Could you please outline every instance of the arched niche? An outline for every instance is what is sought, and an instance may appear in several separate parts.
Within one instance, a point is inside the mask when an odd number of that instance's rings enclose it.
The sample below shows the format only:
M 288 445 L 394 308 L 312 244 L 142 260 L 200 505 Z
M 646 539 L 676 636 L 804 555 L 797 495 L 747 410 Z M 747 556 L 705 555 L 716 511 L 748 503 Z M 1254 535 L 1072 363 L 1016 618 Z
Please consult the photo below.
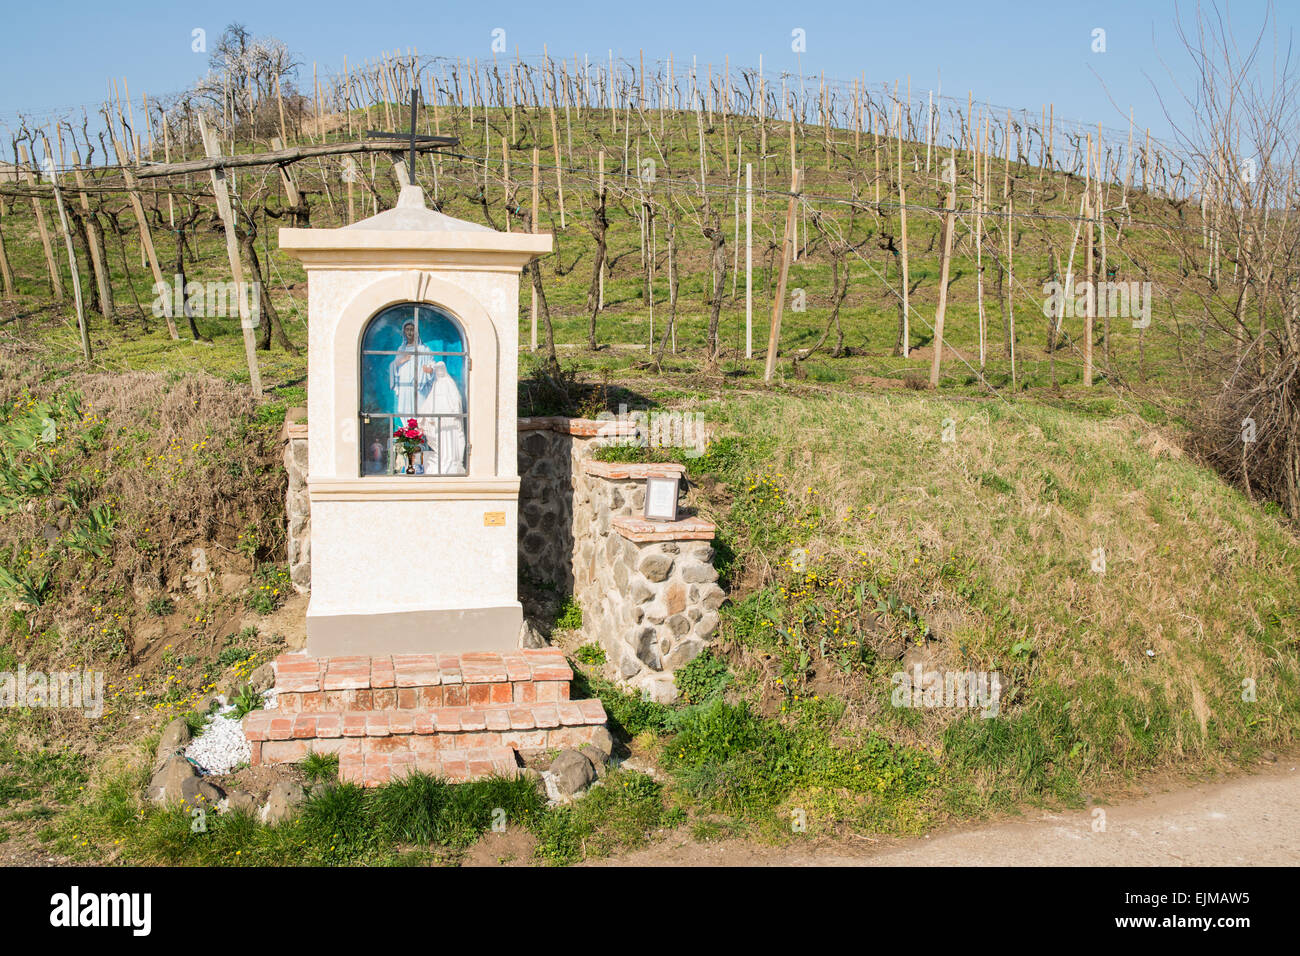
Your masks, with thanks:
M 333 410 L 337 428 L 334 446 L 334 475 L 338 477 L 361 477 L 361 435 L 357 424 L 360 405 L 360 358 L 364 335 L 372 319 L 391 308 L 405 304 L 425 305 L 452 318 L 463 332 L 468 356 L 466 400 L 469 478 L 488 478 L 498 475 L 497 440 L 500 345 L 497 330 L 484 306 L 467 291 L 430 273 L 409 271 L 379 278 L 361 288 L 343 308 L 333 336 Z M 426 476 L 414 476 L 406 480 L 417 481 Z

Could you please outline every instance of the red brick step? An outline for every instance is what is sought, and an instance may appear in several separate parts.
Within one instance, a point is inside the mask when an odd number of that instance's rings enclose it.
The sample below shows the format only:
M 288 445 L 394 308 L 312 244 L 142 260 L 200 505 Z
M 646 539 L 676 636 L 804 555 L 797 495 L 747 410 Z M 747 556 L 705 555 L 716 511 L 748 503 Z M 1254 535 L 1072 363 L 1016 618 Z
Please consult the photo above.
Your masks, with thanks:
M 453 782 L 461 782 L 495 775 L 513 777 L 519 770 L 519 764 L 515 751 L 508 747 L 485 747 L 460 750 L 449 749 L 432 753 L 390 752 L 348 752 L 340 754 L 339 780 L 366 786 L 379 786 L 413 772 L 423 772 Z
M 300 653 L 283 654 L 274 661 L 278 708 L 287 712 L 323 712 L 353 710 L 408 710 L 451 707 L 489 708 L 512 704 L 555 703 L 568 699 L 572 672 L 560 649 L 548 648 L 505 653 L 433 654 L 316 658 Z
M 607 720 L 600 700 L 569 700 L 572 670 L 558 647 L 502 653 L 424 654 L 313 658 L 301 652 L 283 654 L 274 662 L 276 698 L 274 708 L 250 713 L 243 722 L 253 765 L 297 763 L 310 752 L 339 754 L 340 778 L 372 787 L 417 770 L 457 781 L 517 772 L 520 752 L 575 748 L 594 741 Z
M 455 707 L 409 710 L 385 710 L 291 713 L 274 709 L 253 712 L 244 719 L 244 731 L 251 745 L 251 765 L 297 763 L 310 752 L 340 754 L 340 773 L 345 765 L 352 768 L 344 779 L 356 779 L 358 759 L 366 769 L 372 764 L 388 766 L 390 777 L 415 769 L 464 780 L 500 770 L 485 770 L 480 756 L 472 767 L 465 763 L 469 752 L 496 754 L 526 752 L 579 747 L 592 741 L 607 718 L 599 699 L 485 708 Z

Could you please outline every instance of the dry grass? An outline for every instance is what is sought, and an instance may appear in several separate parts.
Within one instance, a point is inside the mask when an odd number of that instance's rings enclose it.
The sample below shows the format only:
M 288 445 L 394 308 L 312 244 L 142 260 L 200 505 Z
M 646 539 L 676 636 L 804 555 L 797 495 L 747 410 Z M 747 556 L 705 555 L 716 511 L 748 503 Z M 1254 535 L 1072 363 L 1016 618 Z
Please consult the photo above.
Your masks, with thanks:
M 1037 760 L 1051 774 L 1068 761 L 1071 781 L 1185 761 L 1191 767 L 1223 765 L 1261 746 L 1293 742 L 1297 727 L 1300 545 L 1281 516 L 1253 505 L 1207 470 L 1175 453 L 1177 436 L 1159 435 L 1137 416 L 1099 419 L 1022 403 L 956 401 L 896 392 L 874 396 L 756 397 L 731 401 L 717 412 L 754 455 L 749 465 L 785 492 L 773 520 L 785 520 L 790 543 L 807 549 L 809 566 L 836 577 L 862 573 L 886 584 L 924 617 L 938 639 L 925 648 L 926 666 L 1003 672 L 1015 686 L 1003 711 L 1010 724 L 1025 720 L 1044 736 L 1024 744 L 1044 750 Z M 962 715 L 945 711 L 908 714 L 896 730 L 902 740 L 956 752 L 954 727 L 982 740 L 993 732 Z M 756 550 L 751 530 L 734 523 L 729 532 L 745 566 L 734 575 L 757 588 L 791 580 L 785 554 Z M 867 712 L 889 719 L 886 678 L 891 666 L 857 675 Z M 1243 700 L 1243 682 L 1254 682 L 1256 701 Z
M 282 562 L 284 481 L 274 419 L 256 410 L 245 388 L 207 376 L 151 373 L 60 373 L 29 354 L 0 349 L 0 444 L 14 461 L 47 461 L 54 483 L 41 492 L 15 498 L 11 487 L 2 503 L 10 511 L 0 523 L 0 562 L 24 579 L 45 582 L 40 602 L 0 593 L 0 653 L 29 667 L 86 667 L 106 671 L 112 710 L 118 719 L 139 707 L 167 715 L 206 689 L 213 679 L 211 665 L 223 637 L 240 629 L 242 591 L 261 562 Z M 22 430 L 51 408 L 54 441 L 22 451 Z M 211 570 L 208 595 L 194 594 L 187 580 L 196 548 L 204 550 Z M 244 637 L 243 645 L 265 643 Z

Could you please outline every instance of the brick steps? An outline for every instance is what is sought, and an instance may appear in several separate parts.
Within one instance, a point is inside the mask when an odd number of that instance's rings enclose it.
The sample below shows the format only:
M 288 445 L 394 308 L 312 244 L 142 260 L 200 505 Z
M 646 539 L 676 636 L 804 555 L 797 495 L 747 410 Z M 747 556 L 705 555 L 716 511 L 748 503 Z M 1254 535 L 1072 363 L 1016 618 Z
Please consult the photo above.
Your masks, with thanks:
M 511 778 L 519 771 L 519 764 L 515 751 L 507 746 L 462 750 L 447 750 L 436 753 L 420 754 L 398 751 L 394 752 L 340 753 L 339 780 L 366 786 L 378 786 L 413 772 L 421 772 L 440 777 L 451 782 L 463 782 L 495 775 Z
M 599 699 L 485 708 L 449 707 L 431 709 L 285 713 L 278 710 L 255 711 L 244 719 L 244 731 L 250 743 L 252 766 L 300 762 L 310 751 L 340 755 L 340 779 L 360 780 L 362 767 L 367 780 L 392 777 L 414 770 L 443 775 L 449 779 L 468 779 L 493 773 L 511 773 L 518 765 L 515 752 L 576 748 L 593 741 L 596 731 L 605 725 L 606 715 Z
M 382 710 L 286 713 L 277 709 L 254 711 L 244 719 L 245 734 L 251 742 L 315 738 L 366 737 L 384 737 L 396 735 L 424 736 L 437 734 L 542 730 L 573 726 L 602 725 L 606 718 L 601 702 L 595 698 L 551 704 L 516 705 L 505 707 L 450 707 L 410 710 Z
M 559 650 L 550 648 L 509 653 L 431 654 L 366 657 L 313 658 L 301 653 L 284 654 L 275 660 L 277 707 L 286 712 L 316 712 L 464 707 L 481 708 L 512 704 L 553 703 L 568 699 L 572 671 Z
M 513 776 L 520 766 L 518 752 L 576 748 L 593 741 L 607 719 L 599 699 L 568 700 L 572 670 L 558 648 L 502 653 L 435 654 L 314 658 L 300 652 L 282 655 L 274 661 L 276 708 L 250 713 L 242 723 L 251 748 L 251 765 L 297 763 L 310 752 L 339 754 L 341 779 L 372 787 L 417 770 L 457 782 L 496 774 Z

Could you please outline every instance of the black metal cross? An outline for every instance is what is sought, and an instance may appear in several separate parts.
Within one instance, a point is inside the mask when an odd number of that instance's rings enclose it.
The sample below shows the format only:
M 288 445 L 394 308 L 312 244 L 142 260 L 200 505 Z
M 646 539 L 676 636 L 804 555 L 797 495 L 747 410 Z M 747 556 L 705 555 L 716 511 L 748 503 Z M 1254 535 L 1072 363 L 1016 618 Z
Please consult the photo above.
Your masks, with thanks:
M 440 146 L 454 146 L 459 144 L 458 138 L 453 137 L 417 134 L 416 120 L 420 88 L 418 84 L 412 84 L 409 131 L 366 131 L 367 138 L 379 138 L 399 140 L 408 140 L 409 146 L 408 179 L 411 184 L 415 185 L 415 146 L 417 142 L 435 143 Z

